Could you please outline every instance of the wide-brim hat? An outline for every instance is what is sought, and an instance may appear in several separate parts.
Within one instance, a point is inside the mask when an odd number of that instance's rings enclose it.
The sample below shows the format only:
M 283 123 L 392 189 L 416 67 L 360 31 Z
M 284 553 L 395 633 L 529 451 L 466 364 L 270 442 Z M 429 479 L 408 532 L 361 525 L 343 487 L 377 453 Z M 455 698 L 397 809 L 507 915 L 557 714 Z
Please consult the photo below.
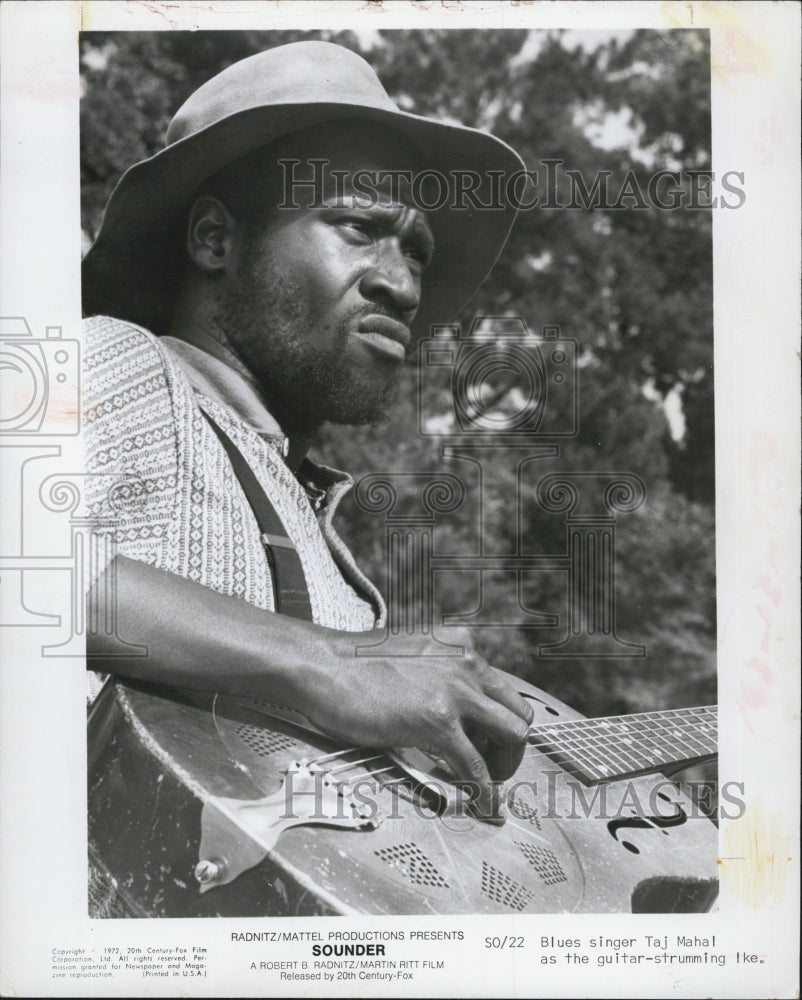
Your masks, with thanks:
M 412 114 L 399 109 L 387 94 L 372 68 L 357 53 L 338 45 L 320 41 L 304 41 L 269 49 L 233 64 L 196 90 L 178 111 L 168 127 L 165 149 L 129 168 L 110 196 L 98 236 L 82 262 L 84 312 L 110 314 L 163 333 L 167 303 L 176 290 L 167 286 L 176 280 L 166 258 L 174 227 L 200 186 L 217 172 L 252 151 L 293 132 L 325 122 L 350 119 L 378 122 L 409 138 L 417 152 L 421 169 L 439 171 L 452 193 L 457 172 L 471 171 L 479 179 L 470 197 L 437 199 L 445 203 L 426 213 L 436 241 L 436 253 L 425 275 L 421 303 L 412 331 L 420 338 L 435 324 L 449 322 L 476 292 L 501 252 L 517 213 L 505 196 L 505 179 L 525 168 L 519 156 L 499 138 L 477 130 Z

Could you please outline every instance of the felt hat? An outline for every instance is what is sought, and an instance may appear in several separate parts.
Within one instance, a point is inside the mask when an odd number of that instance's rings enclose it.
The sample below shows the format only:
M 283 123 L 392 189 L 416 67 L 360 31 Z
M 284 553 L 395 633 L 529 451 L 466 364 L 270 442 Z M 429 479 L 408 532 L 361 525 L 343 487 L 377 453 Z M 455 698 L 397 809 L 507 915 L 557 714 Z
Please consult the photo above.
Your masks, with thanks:
M 345 119 L 375 121 L 409 138 L 422 160 L 419 167 L 452 179 L 456 172 L 472 171 L 480 180 L 471 197 L 443 198 L 426 214 L 436 239 L 436 254 L 425 275 L 420 307 L 412 329 L 418 337 L 427 335 L 431 324 L 449 322 L 478 289 L 502 250 L 517 212 L 505 199 L 505 178 L 525 168 L 518 155 L 501 140 L 481 131 L 404 112 L 390 99 L 372 68 L 352 50 L 324 41 L 302 41 L 266 50 L 229 66 L 194 92 L 173 117 L 167 131 L 165 149 L 131 167 L 120 180 L 109 199 L 98 236 L 81 263 L 85 314 L 110 314 L 162 332 L 166 305 L 174 291 L 165 253 L 172 230 L 200 186 L 220 170 L 259 147 L 311 125 Z

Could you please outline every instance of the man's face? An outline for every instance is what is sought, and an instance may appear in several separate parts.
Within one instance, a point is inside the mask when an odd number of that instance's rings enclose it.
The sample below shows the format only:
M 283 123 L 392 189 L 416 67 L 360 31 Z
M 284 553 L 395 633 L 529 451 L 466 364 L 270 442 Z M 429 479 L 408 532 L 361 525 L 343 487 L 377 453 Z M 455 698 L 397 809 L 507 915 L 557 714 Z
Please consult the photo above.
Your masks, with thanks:
M 423 272 L 433 253 L 433 235 L 424 217 L 387 180 L 374 206 L 358 198 L 353 179 L 357 171 L 415 170 L 403 138 L 362 123 L 340 123 L 336 128 L 298 133 L 276 149 L 275 158 L 299 160 L 294 177 L 312 177 L 305 161 L 324 158 L 322 207 L 312 207 L 315 195 L 310 188 L 297 185 L 292 192 L 272 189 L 270 194 L 280 204 L 284 197 L 301 208 L 277 208 L 257 230 L 239 224 L 235 232 L 235 276 L 224 289 L 217 322 L 243 362 L 260 384 L 286 430 L 314 428 L 326 421 L 349 424 L 372 422 L 385 414 L 410 340 L 409 327 L 419 305 Z

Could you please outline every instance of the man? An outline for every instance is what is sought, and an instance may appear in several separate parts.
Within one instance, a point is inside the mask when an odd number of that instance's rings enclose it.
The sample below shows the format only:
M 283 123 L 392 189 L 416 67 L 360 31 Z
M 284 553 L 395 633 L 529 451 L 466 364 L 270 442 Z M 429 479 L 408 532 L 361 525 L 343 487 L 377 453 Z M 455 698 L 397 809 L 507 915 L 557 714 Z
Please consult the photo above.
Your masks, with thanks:
M 358 570 L 331 523 L 337 504 L 351 483 L 346 476 L 306 460 L 308 445 L 323 422 L 369 423 L 387 412 L 399 366 L 432 321 L 446 322 L 478 287 L 504 244 L 515 212 L 485 191 L 486 212 L 435 201 L 427 213 L 413 196 L 418 172 L 447 177 L 469 169 L 484 185 L 523 166 L 513 151 L 492 136 L 406 114 L 393 105 L 367 63 L 348 50 L 327 43 L 305 42 L 269 50 L 232 66 L 195 92 L 171 122 L 166 149 L 128 171 L 111 197 L 99 236 L 83 264 L 87 383 L 86 442 L 91 484 L 90 511 L 116 548 L 115 575 L 120 635 L 148 647 L 146 658 L 108 658 L 102 668 L 122 676 L 185 688 L 274 700 L 301 712 L 325 734 L 362 746 L 417 746 L 445 758 L 458 778 L 475 785 L 479 815 L 495 819 L 499 811 L 496 781 L 509 777 L 519 763 L 532 710 L 473 650 L 463 633 L 464 655 L 444 658 L 427 636 L 409 636 L 403 657 L 356 655 L 382 634 L 387 620 L 380 596 Z M 123 482 L 135 500 L 104 524 L 109 480 Z M 89 653 L 112 653 L 108 636 L 92 636 Z M 377 183 L 364 197 L 366 173 Z

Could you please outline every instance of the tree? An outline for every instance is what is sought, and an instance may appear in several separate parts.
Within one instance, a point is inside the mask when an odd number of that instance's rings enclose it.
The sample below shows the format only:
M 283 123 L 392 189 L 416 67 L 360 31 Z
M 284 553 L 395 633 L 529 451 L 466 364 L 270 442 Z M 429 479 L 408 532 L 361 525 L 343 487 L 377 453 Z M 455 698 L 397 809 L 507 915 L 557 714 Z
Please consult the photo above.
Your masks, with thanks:
M 715 611 L 713 497 L 711 219 L 709 210 L 632 207 L 647 190 L 656 170 L 674 171 L 687 195 L 688 171 L 710 167 L 709 58 L 704 32 L 633 32 L 627 40 L 571 48 L 560 31 L 382 31 L 368 53 L 357 35 L 333 32 L 88 33 L 82 36 L 82 136 L 83 227 L 94 236 L 109 192 L 126 165 L 157 151 L 171 115 L 198 85 L 238 58 L 283 42 L 312 37 L 337 41 L 369 57 L 390 93 L 403 108 L 491 130 L 517 149 L 537 176 L 538 209 L 522 210 L 507 249 L 488 280 L 460 318 L 466 330 L 475 314 L 520 316 L 535 334 L 548 324 L 577 341 L 580 361 L 580 425 L 575 439 L 561 445 L 560 457 L 532 464 L 523 494 L 519 520 L 509 509 L 518 475 L 510 452 L 500 448 L 483 456 L 486 485 L 482 532 L 485 552 L 559 553 L 565 544 L 565 523 L 544 511 L 535 496 L 536 478 L 552 471 L 617 471 L 637 474 L 646 484 L 649 499 L 638 512 L 620 519 L 616 584 L 619 633 L 649 650 L 646 659 L 553 661 L 538 656 L 538 646 L 555 640 L 554 629 L 516 626 L 509 574 L 486 574 L 483 597 L 487 620 L 510 620 L 508 627 L 477 629 L 477 643 L 488 658 L 594 714 L 676 705 L 714 697 Z M 324 428 L 317 446 L 327 462 L 361 474 L 376 471 L 452 472 L 466 482 L 466 501 L 435 528 L 438 552 L 476 552 L 478 504 L 475 466 L 444 455 L 440 436 L 420 433 L 418 373 L 412 365 L 404 372 L 390 434 L 386 428 Z M 342 531 L 369 575 L 387 584 L 382 521 L 352 501 L 344 507 Z M 559 573 L 530 573 L 523 582 L 527 607 L 560 612 L 565 585 Z M 436 594 L 442 611 L 465 610 L 477 601 L 477 574 L 450 572 Z M 425 377 L 420 393 L 428 426 L 446 428 L 453 419 L 452 390 Z M 486 387 L 499 409 L 511 408 L 527 387 L 523 378 L 503 376 Z M 629 131 L 617 142 L 600 145 L 592 133 L 613 115 L 628 117 Z M 671 393 L 683 401 L 685 436 L 675 441 L 662 404 Z M 609 198 L 595 205 L 588 195 L 600 177 L 606 178 Z M 549 397 L 553 419 L 567 418 L 568 397 Z M 418 500 L 401 485 L 400 509 L 412 511 Z

